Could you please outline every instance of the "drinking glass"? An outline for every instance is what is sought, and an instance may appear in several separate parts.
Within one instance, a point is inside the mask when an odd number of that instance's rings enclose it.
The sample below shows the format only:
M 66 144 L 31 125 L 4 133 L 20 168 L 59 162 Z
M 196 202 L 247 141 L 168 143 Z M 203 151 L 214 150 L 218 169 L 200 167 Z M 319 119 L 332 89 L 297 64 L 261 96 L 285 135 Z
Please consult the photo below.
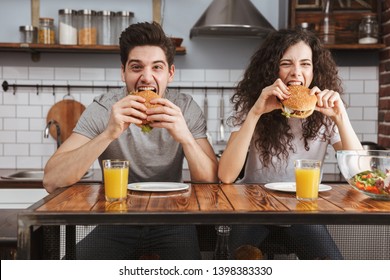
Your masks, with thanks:
M 296 198 L 299 200 L 315 200 L 318 198 L 318 194 L 320 179 L 321 161 L 319 160 L 299 159 L 294 162 L 295 167 L 296 189 Z
M 112 202 L 117 201 L 125 201 L 127 196 L 127 191 L 129 168 L 129 161 L 123 160 L 116 160 L 108 159 L 103 161 L 104 185 L 106 201 Z

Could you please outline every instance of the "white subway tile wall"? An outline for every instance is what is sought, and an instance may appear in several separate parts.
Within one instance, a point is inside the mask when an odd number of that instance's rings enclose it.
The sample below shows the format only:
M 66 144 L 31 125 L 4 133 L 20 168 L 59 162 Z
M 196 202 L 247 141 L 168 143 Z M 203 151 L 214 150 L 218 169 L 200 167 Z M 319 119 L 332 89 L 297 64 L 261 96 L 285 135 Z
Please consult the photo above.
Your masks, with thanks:
M 29 79 L 36 79 L 49 80 L 53 80 L 54 78 L 54 68 L 44 67 L 35 67 L 29 69 Z
M 80 69 L 78 68 L 69 68 L 63 67 L 65 68 L 55 68 L 55 80 L 80 80 Z
M 34 86 L 26 88 L 16 88 L 15 93 L 12 87 L 6 92 L 1 89 L 0 104 L 0 168 L 43 168 L 50 156 L 56 150 L 56 141 L 50 136 L 48 140 L 43 137 L 47 114 L 53 104 L 60 101 L 69 94 L 76 100 L 87 106 L 91 103 L 94 97 L 107 91 L 107 89 L 81 88 L 71 88 L 68 92 L 68 88 L 38 88 Z M 339 73 L 342 80 L 345 93 L 343 98 L 347 105 L 352 124 L 359 137 L 362 141 L 370 141 L 377 142 L 379 71 L 377 67 L 339 67 Z M 175 80 L 170 86 L 175 87 L 225 87 L 224 90 L 179 90 L 183 92 L 191 94 L 202 109 L 206 92 L 209 106 L 208 119 L 208 129 L 212 136 L 214 147 L 216 153 L 224 149 L 225 145 L 218 143 L 219 113 L 220 99 L 223 95 L 225 106 L 225 121 L 231 112 L 232 106 L 229 99 L 234 91 L 226 88 L 233 87 L 242 78 L 243 70 L 217 69 L 176 69 Z M 63 68 L 41 67 L 5 67 L 0 67 L 0 78 L 11 84 L 52 85 L 118 86 L 123 84 L 120 78 L 120 70 L 111 68 L 75 68 L 67 67 Z M 329 147 L 324 166 L 324 173 L 339 173 L 333 148 Z M 229 137 L 230 131 L 229 127 L 225 125 L 225 140 Z M 93 168 L 99 168 L 98 162 L 94 162 Z

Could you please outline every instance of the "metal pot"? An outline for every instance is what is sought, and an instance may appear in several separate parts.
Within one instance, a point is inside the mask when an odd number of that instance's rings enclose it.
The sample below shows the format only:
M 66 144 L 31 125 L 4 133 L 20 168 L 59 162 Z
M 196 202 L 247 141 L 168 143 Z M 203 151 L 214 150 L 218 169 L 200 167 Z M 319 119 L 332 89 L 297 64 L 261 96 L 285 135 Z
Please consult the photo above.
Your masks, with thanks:
M 362 141 L 361 143 L 364 150 L 386 150 L 386 148 L 376 143 L 367 141 Z

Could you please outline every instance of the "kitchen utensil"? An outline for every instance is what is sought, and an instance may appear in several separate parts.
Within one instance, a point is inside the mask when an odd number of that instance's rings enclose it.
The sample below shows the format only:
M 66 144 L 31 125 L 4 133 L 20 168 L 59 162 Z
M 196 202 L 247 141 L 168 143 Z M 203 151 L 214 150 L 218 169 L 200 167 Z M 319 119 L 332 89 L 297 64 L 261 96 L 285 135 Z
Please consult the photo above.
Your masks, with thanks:
M 386 148 L 376 143 L 368 141 L 362 141 L 361 144 L 364 150 L 386 150 Z
M 69 94 L 64 96 L 63 100 L 56 103 L 51 107 L 47 115 L 46 122 L 48 122 L 51 120 L 55 120 L 59 123 L 61 131 L 61 143 L 63 143 L 71 134 L 74 128 L 82 113 L 85 109 L 84 105 L 77 101 Z M 50 134 L 53 138 L 57 140 L 57 134 L 55 126 L 50 126 Z
M 208 113 L 208 103 L 207 92 L 207 88 L 205 88 L 205 94 L 203 108 L 204 115 L 206 122 L 206 128 L 207 129 Z M 210 143 L 212 145 L 213 143 L 211 134 L 206 129 L 206 132 L 207 139 Z
M 219 107 L 219 119 L 220 121 L 218 133 L 218 144 L 224 144 L 226 143 L 225 139 L 225 135 L 224 118 L 224 89 L 222 88 Z

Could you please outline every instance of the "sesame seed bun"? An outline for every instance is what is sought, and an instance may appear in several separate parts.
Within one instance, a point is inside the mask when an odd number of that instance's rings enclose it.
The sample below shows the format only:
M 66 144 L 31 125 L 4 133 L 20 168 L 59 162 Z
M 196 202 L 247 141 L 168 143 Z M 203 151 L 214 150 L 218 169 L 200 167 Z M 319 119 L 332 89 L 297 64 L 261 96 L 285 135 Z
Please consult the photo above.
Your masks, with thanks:
M 162 105 L 158 104 L 152 104 L 149 102 L 153 99 L 160 98 L 160 96 L 156 93 L 152 91 L 148 90 L 144 91 L 134 92 L 130 93 L 134 95 L 140 96 L 146 99 L 145 103 L 143 104 L 148 108 L 152 108 L 159 107 Z M 141 128 L 143 132 L 150 132 L 153 128 L 148 124 L 152 123 L 146 120 L 143 120 L 142 124 L 136 124 L 137 126 Z
M 148 90 L 145 91 L 133 92 L 133 95 L 140 96 L 146 99 L 145 103 L 143 104 L 148 108 L 152 108 L 162 106 L 159 104 L 152 104 L 149 102 L 153 99 L 160 98 L 160 96 L 156 93 L 152 91 Z
M 290 94 L 291 94 L 289 98 L 281 102 L 283 106 L 282 107 L 283 115 L 287 116 L 285 117 L 305 118 L 309 117 L 314 111 L 317 101 L 316 95 L 310 95 L 310 89 L 304 86 L 298 85 L 289 85 Z

